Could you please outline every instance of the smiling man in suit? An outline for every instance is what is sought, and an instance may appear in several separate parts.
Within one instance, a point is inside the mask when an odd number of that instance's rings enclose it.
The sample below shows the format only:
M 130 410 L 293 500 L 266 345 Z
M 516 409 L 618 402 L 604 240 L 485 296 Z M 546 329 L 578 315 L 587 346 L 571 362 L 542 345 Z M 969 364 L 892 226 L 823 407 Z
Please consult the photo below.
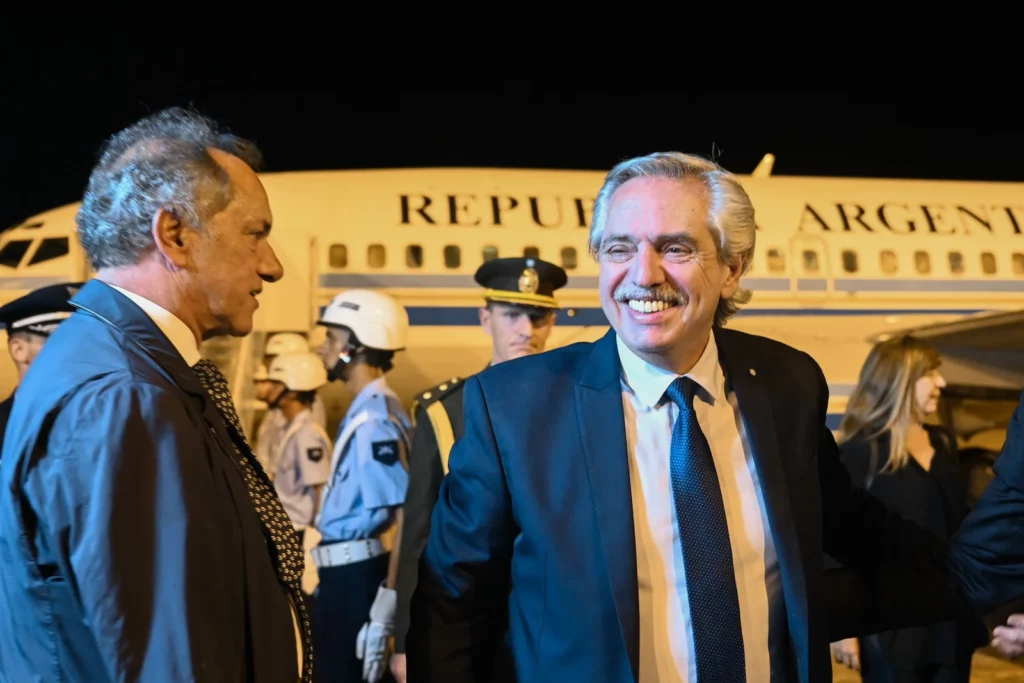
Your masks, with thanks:
M 774 341 L 723 327 L 749 296 L 739 285 L 754 253 L 754 208 L 736 178 L 705 158 L 666 152 L 623 162 L 610 172 L 597 198 L 588 246 L 600 265 L 601 304 L 612 328 L 602 339 L 503 363 L 467 380 L 464 391 L 465 430 L 451 454 L 449 473 L 442 484 L 413 602 L 407 644 L 409 681 L 491 681 L 496 654 L 486 645 L 502 635 L 497 678 L 518 681 L 831 681 L 829 641 L 859 629 L 930 622 L 944 615 L 974 617 L 948 573 L 937 541 L 852 487 L 825 421 L 829 391 L 822 370 L 808 354 Z M 855 572 L 853 584 L 826 585 L 824 551 Z M 829 623 L 846 609 L 852 616 L 849 624 Z

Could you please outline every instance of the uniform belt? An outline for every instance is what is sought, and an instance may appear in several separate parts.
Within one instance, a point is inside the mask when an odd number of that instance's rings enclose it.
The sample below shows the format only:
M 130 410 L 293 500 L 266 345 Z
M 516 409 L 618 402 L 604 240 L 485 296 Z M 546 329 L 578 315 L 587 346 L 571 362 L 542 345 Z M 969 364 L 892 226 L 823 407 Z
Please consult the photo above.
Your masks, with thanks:
M 379 538 L 368 538 L 357 540 L 339 542 L 322 545 L 312 548 L 311 554 L 318 569 L 322 569 L 328 567 L 341 566 L 367 560 L 385 553 L 383 545 Z

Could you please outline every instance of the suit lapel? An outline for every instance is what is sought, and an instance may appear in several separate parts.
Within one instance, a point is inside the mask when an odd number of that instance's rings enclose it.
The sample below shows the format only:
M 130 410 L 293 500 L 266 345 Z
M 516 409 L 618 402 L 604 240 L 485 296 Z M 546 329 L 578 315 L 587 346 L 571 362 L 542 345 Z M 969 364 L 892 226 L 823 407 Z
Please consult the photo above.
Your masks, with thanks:
M 639 670 L 639 616 L 636 551 L 628 458 L 615 335 L 611 329 L 594 347 L 575 388 L 578 423 L 587 464 L 601 545 L 620 628 L 635 680 Z
M 790 494 L 782 461 L 771 400 L 755 365 L 743 360 L 742 350 L 734 347 L 731 331 L 716 328 L 714 333 L 718 345 L 720 362 L 726 375 L 726 384 L 735 392 L 744 424 L 748 433 L 761 490 L 780 567 L 790 632 L 797 653 L 807 652 L 808 628 L 807 594 L 803 562 L 790 503 Z

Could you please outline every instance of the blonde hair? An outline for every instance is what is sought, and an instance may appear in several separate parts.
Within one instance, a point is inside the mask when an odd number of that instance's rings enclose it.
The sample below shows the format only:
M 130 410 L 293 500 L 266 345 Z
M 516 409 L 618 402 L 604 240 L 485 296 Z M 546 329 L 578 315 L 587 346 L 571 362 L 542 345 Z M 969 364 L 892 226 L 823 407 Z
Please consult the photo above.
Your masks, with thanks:
M 596 198 L 588 241 L 588 250 L 593 258 L 597 258 L 611 200 L 616 190 L 630 180 L 641 177 L 658 177 L 682 181 L 693 180 L 702 184 L 707 193 L 709 206 L 708 227 L 716 243 L 719 261 L 725 265 L 741 261 L 741 276 L 750 268 L 755 246 L 756 230 L 754 208 L 750 199 L 736 176 L 706 158 L 677 152 L 663 152 L 629 159 L 619 163 L 608 173 Z M 751 301 L 752 291 L 739 287 L 729 299 L 719 299 L 714 322 L 715 326 L 724 326 L 727 320 L 738 312 L 741 306 Z
M 840 444 L 858 436 L 873 440 L 888 431 L 890 435 L 890 449 L 888 461 L 881 471 L 896 471 L 908 463 L 910 456 L 906 449 L 908 427 L 913 420 L 922 421 L 924 417 L 915 395 L 916 382 L 942 364 L 939 355 L 935 349 L 924 341 L 911 336 L 901 336 L 874 345 L 862 368 L 858 383 L 849 399 L 846 413 L 840 426 Z

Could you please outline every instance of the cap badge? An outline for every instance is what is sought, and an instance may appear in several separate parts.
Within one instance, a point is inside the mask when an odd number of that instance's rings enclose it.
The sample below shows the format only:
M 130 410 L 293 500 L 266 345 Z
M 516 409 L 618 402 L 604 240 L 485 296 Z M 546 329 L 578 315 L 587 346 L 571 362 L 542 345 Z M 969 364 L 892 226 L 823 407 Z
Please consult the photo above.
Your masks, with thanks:
M 539 285 L 539 276 L 536 270 L 532 268 L 526 268 L 519 277 L 518 283 L 519 291 L 523 293 L 532 294 L 536 293 Z

